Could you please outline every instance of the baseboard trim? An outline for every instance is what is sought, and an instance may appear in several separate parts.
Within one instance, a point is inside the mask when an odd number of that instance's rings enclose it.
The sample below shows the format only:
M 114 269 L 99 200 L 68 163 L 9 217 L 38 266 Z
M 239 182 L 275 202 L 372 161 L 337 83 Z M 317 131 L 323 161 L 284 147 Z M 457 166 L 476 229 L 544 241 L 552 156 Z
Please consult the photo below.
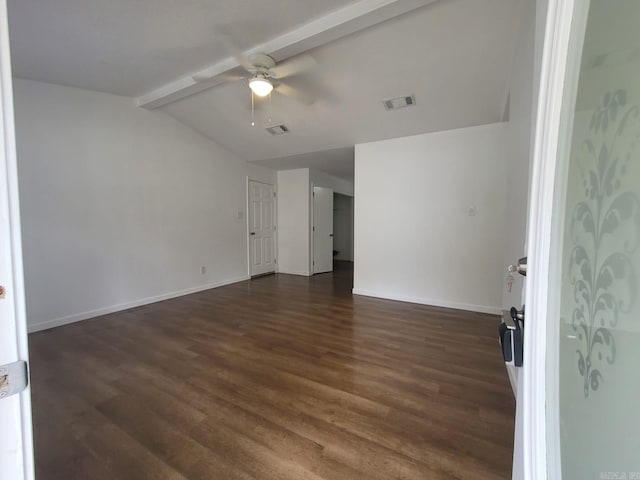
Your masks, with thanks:
M 352 288 L 352 294 L 385 299 L 432 306 L 448 308 L 490 314 L 501 315 L 502 311 L 500 307 L 495 307 L 455 302 L 403 295 Z
M 306 276 L 311 276 L 312 274 L 308 271 L 289 271 L 279 270 L 278 273 L 285 274 L 293 275 Z
M 219 282 L 193 287 L 186 289 L 167 293 L 120 304 L 58 318 L 32 324 L 28 324 L 28 332 L 31 333 L 56 327 L 124 310 L 183 296 L 247 280 L 249 280 L 250 276 L 247 275 L 233 279 L 230 279 Z
M 269 272 L 268 272 L 252 275 L 251 274 L 250 279 L 257 279 L 263 277 L 274 275 L 277 273 L 275 271 L 271 271 Z

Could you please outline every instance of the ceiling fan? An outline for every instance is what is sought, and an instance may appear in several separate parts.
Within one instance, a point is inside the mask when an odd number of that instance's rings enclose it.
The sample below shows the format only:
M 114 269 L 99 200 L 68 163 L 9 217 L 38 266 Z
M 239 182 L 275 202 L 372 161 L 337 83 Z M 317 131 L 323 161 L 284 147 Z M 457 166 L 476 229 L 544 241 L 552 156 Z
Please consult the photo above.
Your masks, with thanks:
M 254 94 L 260 97 L 264 97 L 274 91 L 290 97 L 309 105 L 315 102 L 315 98 L 312 94 L 302 91 L 283 82 L 285 78 L 292 77 L 312 70 L 318 64 L 309 54 L 302 54 L 285 61 L 278 63 L 270 56 L 264 53 L 257 53 L 247 56 L 238 48 L 233 45 L 228 39 L 224 38 L 223 42 L 235 59 L 247 71 L 245 75 L 223 77 L 223 82 L 234 81 L 248 79 L 249 87 Z M 193 80 L 197 82 L 206 82 L 220 77 L 216 75 L 193 75 Z

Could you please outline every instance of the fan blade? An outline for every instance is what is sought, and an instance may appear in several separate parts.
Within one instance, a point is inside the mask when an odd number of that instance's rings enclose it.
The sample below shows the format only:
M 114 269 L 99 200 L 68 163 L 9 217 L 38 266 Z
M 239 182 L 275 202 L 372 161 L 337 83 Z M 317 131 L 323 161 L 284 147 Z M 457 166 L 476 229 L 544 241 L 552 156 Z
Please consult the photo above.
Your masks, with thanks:
M 233 41 L 227 34 L 219 33 L 216 36 L 224 46 L 225 48 L 244 69 L 253 74 L 256 70 L 256 67 L 252 64 L 248 57 Z
M 314 58 L 307 54 L 303 54 L 278 64 L 274 67 L 268 70 L 268 74 L 275 79 L 279 79 L 300 74 L 310 70 L 316 67 L 317 63 Z
M 197 74 L 192 76 L 192 78 L 195 82 L 202 83 L 209 81 L 213 81 L 215 80 L 217 84 L 222 83 L 234 82 L 235 81 L 243 80 L 247 77 L 240 75 L 213 75 L 201 74 Z
M 275 91 L 284 95 L 292 98 L 306 105 L 311 105 L 315 102 L 316 98 L 312 95 L 295 88 L 283 83 L 281 83 L 275 87 Z

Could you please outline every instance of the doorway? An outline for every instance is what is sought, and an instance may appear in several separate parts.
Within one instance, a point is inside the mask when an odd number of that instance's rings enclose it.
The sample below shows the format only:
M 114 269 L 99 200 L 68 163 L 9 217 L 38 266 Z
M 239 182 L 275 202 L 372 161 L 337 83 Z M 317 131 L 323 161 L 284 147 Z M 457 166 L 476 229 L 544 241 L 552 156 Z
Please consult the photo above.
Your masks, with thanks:
M 353 197 L 334 192 L 333 213 L 333 250 L 334 262 L 353 262 L 353 249 L 354 233 L 353 229 L 354 223 L 353 221 L 354 211 L 353 207 L 354 201 Z
M 334 219 L 333 215 L 334 191 L 330 188 L 313 186 L 313 219 L 312 234 L 313 259 L 312 270 L 313 274 L 330 272 L 333 271 L 333 260 L 334 238 L 333 225 Z

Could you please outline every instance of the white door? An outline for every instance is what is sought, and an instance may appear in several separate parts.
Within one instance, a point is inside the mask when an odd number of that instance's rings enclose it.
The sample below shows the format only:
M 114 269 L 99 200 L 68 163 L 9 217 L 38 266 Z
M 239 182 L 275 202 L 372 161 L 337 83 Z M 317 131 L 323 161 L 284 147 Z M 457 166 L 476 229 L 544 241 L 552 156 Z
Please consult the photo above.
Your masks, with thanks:
M 313 186 L 313 273 L 321 273 L 333 271 L 333 190 L 329 188 L 317 187 Z
M 28 360 L 27 337 L 23 287 L 22 266 L 18 197 L 12 91 L 7 19 L 6 0 L 0 0 L 0 109 L 2 113 L 0 117 L 0 283 L 3 287 L 0 297 L 0 478 L 15 480 L 34 479 L 31 422 L 30 388 L 9 396 L 8 392 L 17 379 L 10 372 L 2 371 L 1 365 Z
M 250 180 L 249 185 L 249 250 L 250 272 L 252 276 L 275 272 L 275 233 L 274 186 L 272 185 Z
M 578 480 L 603 479 L 640 479 L 640 2 L 636 0 L 550 0 L 544 52 L 535 148 L 530 219 L 529 262 L 522 401 L 524 434 L 522 441 L 525 478 Z

